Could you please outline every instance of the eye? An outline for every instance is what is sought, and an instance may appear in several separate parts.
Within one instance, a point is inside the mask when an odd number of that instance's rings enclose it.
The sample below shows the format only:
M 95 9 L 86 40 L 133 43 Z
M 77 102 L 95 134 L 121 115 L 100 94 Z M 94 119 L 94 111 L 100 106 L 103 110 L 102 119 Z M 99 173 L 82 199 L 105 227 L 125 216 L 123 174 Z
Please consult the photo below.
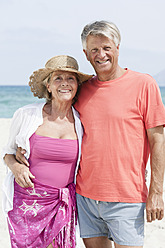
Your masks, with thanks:
M 77 81 L 75 76 L 71 76 L 73 75 L 69 76 L 68 76 L 67 80 L 70 82 L 74 82 Z
M 71 81 L 75 80 L 75 78 L 71 76 L 67 79 L 69 79 Z
M 109 46 L 105 47 L 104 48 L 105 51 L 110 51 L 111 49 L 111 47 L 107 47 Z
M 58 76 L 53 79 L 56 81 L 58 81 L 62 79 L 60 78 L 62 77 Z
M 95 48 L 91 50 L 92 53 L 96 53 L 98 50 L 99 49 Z

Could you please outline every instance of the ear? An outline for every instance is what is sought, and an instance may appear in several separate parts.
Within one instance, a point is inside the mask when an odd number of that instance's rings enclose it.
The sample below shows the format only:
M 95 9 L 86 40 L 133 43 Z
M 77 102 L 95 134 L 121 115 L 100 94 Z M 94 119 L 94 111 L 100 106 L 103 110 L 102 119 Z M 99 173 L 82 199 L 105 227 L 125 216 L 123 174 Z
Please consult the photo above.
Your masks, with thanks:
M 84 48 L 83 51 L 85 54 L 88 61 L 89 61 L 89 57 L 87 52 Z
M 120 47 L 119 43 L 117 46 L 117 51 L 119 57 L 119 45 Z
M 46 86 L 49 93 L 51 93 L 50 86 L 49 82 L 48 84 L 47 82 Z

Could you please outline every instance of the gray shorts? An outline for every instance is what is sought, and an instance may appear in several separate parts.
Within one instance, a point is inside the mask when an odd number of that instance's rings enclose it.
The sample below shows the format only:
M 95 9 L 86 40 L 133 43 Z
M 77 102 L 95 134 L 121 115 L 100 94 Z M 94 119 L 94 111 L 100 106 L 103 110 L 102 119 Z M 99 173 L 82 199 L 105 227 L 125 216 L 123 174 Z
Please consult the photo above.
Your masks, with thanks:
M 114 242 L 120 245 L 131 246 L 143 246 L 144 240 L 144 215 L 145 203 L 126 203 L 106 202 L 93 200 L 82 196 L 78 194 L 77 195 L 78 215 L 80 227 L 80 234 L 81 238 L 88 238 L 95 237 L 106 236 L 110 239 L 113 239 Z

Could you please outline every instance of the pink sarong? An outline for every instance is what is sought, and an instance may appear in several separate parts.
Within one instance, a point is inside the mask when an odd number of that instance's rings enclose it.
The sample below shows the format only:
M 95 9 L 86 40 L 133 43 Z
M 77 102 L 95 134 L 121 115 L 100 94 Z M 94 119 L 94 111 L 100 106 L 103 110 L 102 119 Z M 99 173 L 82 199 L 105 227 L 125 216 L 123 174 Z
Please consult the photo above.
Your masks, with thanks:
M 77 220 L 76 198 L 75 193 L 75 187 L 74 183 L 69 184 L 66 188 L 62 188 L 58 189 L 47 185 L 43 185 L 35 179 L 34 182 L 34 189 L 30 188 L 21 188 L 15 181 L 14 188 L 14 208 L 8 214 L 8 223 L 11 242 L 13 248 L 45 248 L 52 243 L 53 247 L 65 248 L 74 247 L 76 242 L 75 233 L 75 227 Z

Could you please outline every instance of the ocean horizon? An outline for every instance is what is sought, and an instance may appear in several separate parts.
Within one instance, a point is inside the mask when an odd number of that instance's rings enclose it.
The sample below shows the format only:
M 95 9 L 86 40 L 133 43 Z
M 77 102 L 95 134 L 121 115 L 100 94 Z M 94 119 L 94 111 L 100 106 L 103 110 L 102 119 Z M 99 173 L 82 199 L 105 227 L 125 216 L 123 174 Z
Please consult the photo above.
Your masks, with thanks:
M 15 111 L 19 108 L 25 105 L 31 104 L 31 103 L 44 101 L 44 99 L 39 99 L 36 97 L 34 97 L 32 92 L 31 91 L 29 86 L 27 85 L 0 85 L 0 118 L 12 118 Z
M 27 85 L 0 85 L 0 118 L 12 118 L 15 111 L 19 108 L 25 105 L 27 105 L 36 102 L 43 102 L 46 100 L 44 99 L 39 99 L 36 97 L 34 97 L 32 92 L 31 91 L 29 86 Z M 163 103 L 165 106 L 165 86 L 159 86 Z

